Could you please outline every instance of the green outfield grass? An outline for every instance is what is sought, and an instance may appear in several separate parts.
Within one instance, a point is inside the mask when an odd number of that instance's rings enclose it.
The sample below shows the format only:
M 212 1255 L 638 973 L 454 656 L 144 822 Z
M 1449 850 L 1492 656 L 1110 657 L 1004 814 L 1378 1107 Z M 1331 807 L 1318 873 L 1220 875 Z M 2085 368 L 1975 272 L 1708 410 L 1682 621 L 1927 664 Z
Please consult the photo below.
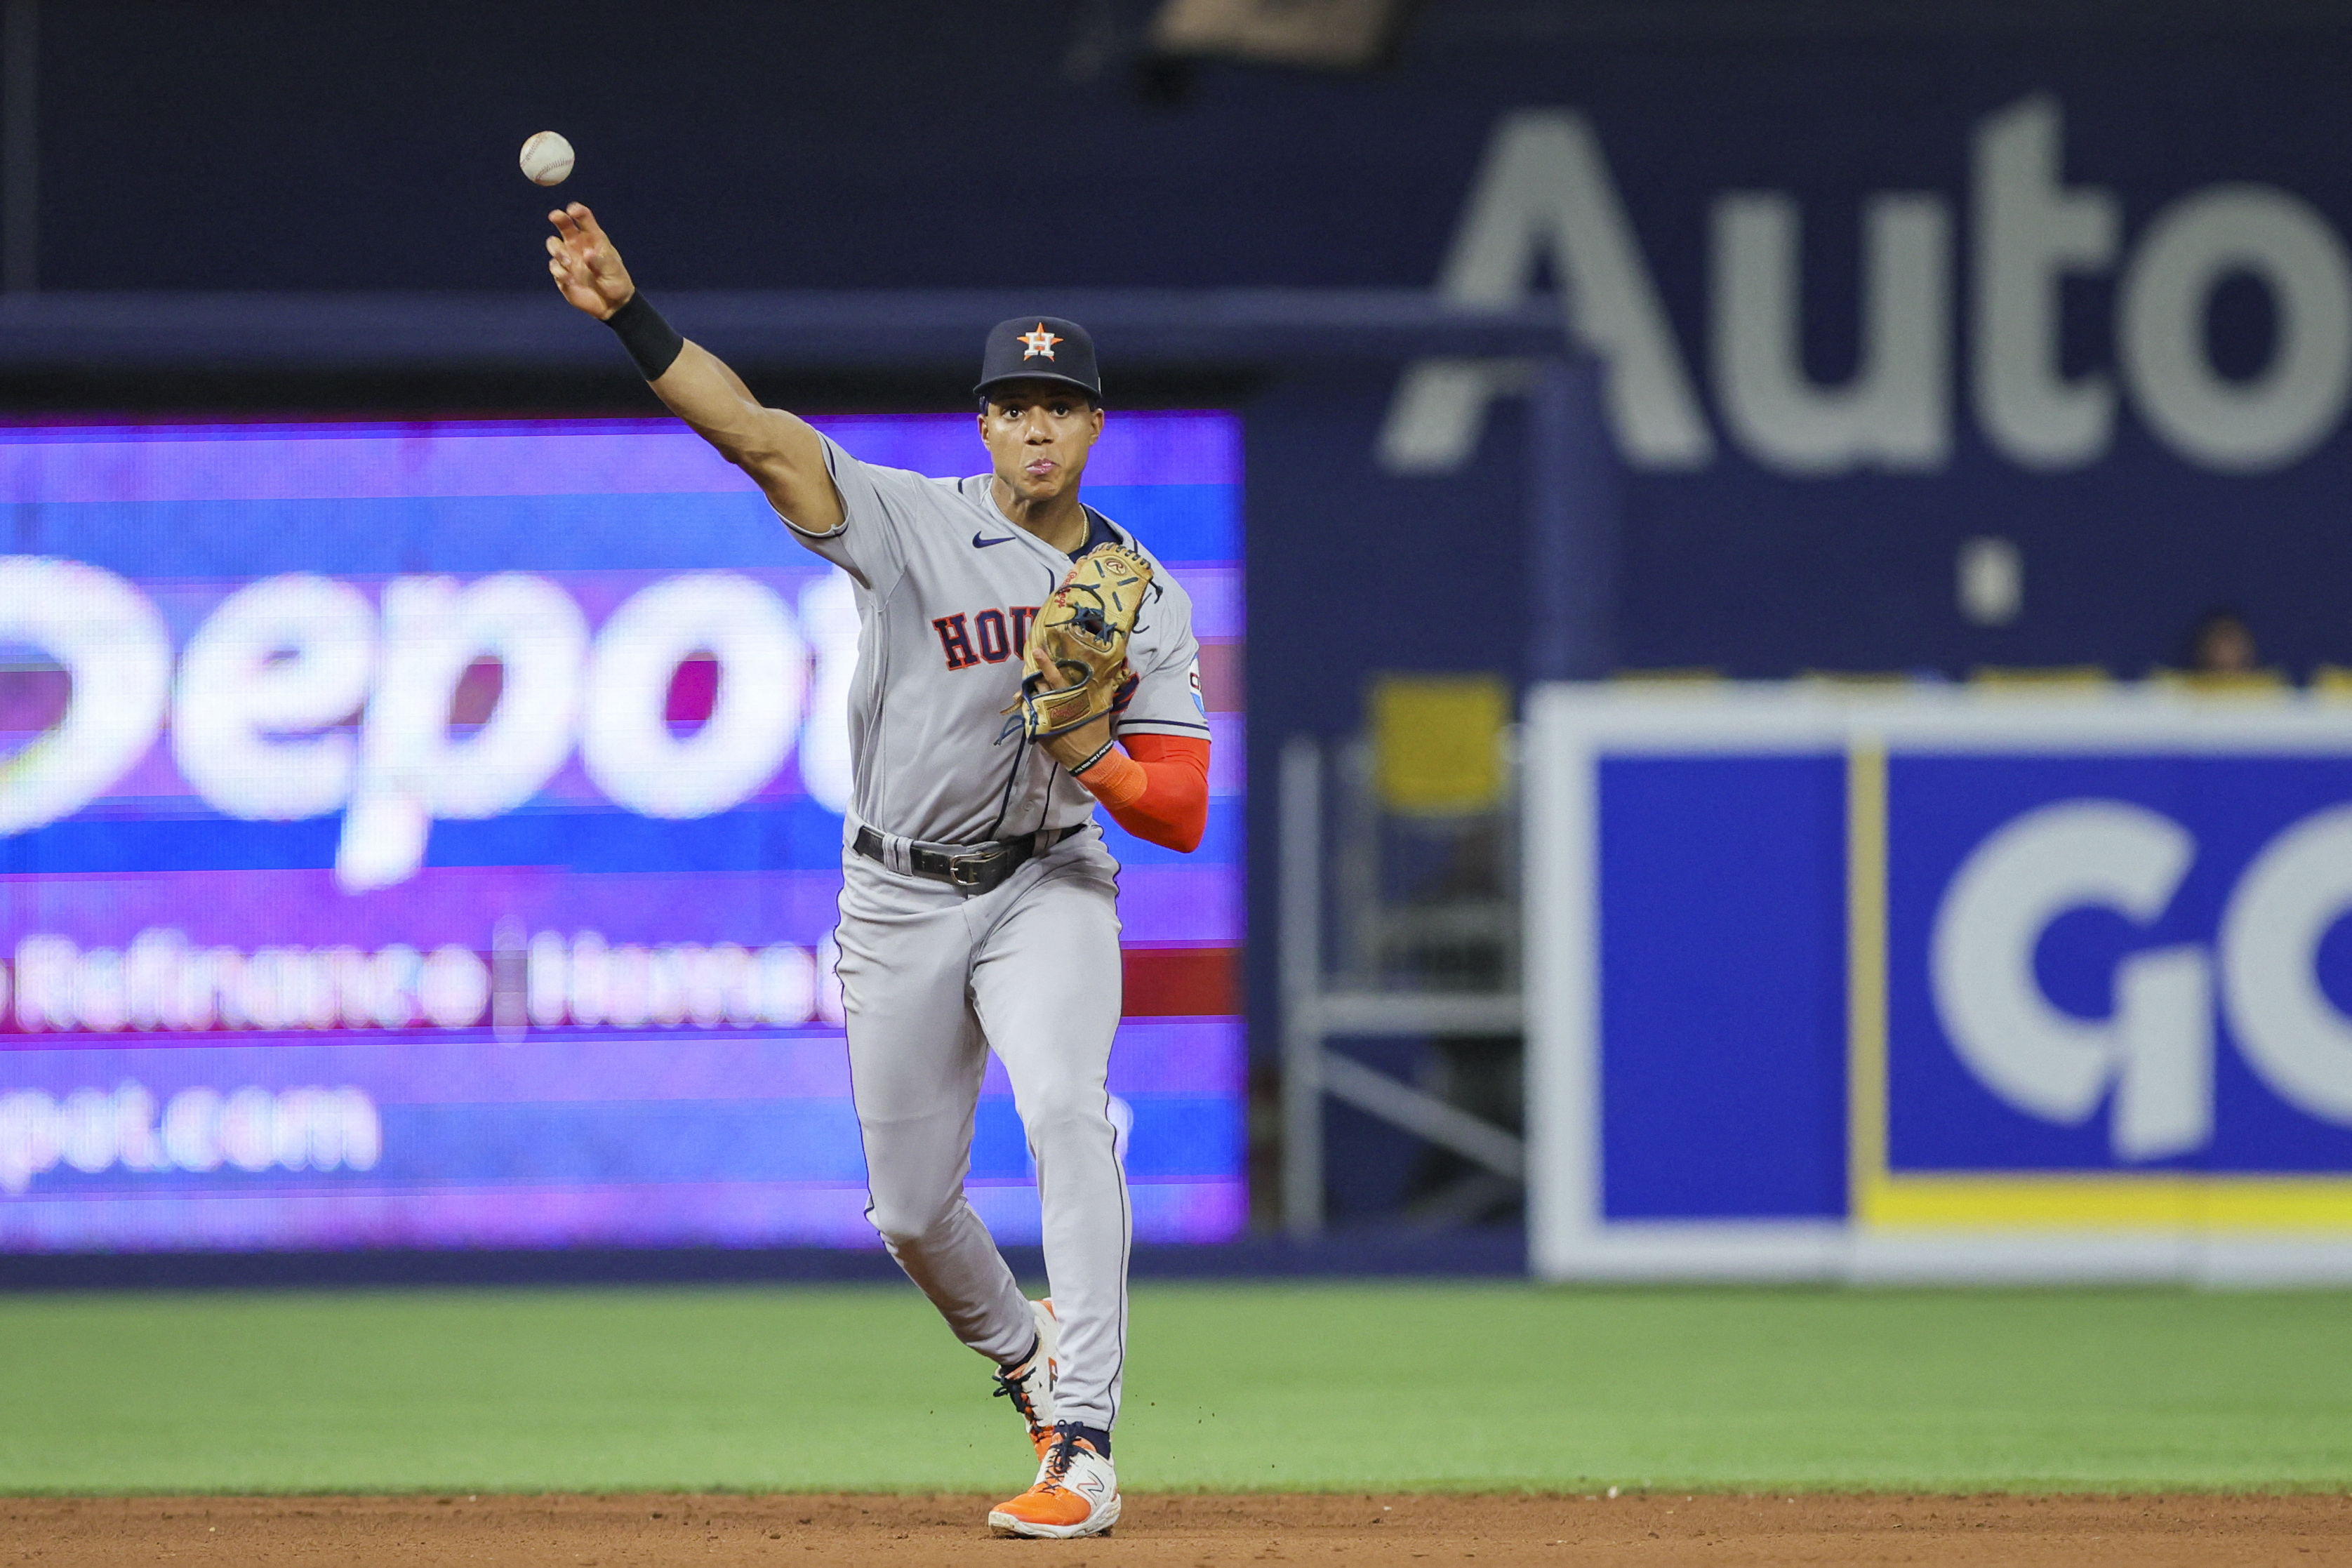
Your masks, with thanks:
M 1139 1287 L 1118 1455 L 1125 1485 L 1138 1489 L 2330 1489 L 2352 1484 L 2352 1297 L 2338 1293 L 2207 1294 L 2164 1291 L 1562 1290 L 1511 1285 L 1264 1285 Z M 1028 1479 L 1015 1418 L 911 1289 L 813 1288 L 309 1294 L 82 1294 L 0 1298 L 0 1364 L 6 1368 L 0 1490 L 1013 1489 Z

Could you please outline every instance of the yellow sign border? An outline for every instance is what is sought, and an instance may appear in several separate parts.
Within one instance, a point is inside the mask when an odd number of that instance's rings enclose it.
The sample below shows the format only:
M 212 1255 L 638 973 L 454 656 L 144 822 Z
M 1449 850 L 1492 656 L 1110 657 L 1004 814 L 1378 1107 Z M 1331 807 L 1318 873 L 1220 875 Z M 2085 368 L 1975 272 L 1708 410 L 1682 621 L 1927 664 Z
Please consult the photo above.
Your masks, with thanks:
M 1852 1223 L 1868 1228 L 1954 1230 L 2352 1231 L 2352 1179 L 2331 1177 L 2110 1173 L 1897 1174 L 1887 1166 L 1887 756 L 1883 742 L 1856 737 L 1847 751 L 1847 811 L 1849 1205 Z

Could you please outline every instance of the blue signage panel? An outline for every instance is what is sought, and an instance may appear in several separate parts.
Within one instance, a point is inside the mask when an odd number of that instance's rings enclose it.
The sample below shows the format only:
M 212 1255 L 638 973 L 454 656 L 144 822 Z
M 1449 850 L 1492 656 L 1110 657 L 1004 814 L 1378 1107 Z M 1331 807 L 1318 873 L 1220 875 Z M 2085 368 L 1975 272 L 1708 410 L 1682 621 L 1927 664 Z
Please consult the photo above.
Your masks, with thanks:
M 1886 763 L 1887 1167 L 1890 1173 L 2190 1171 L 2268 1174 L 2352 1171 L 2352 859 L 2326 826 L 2352 803 L 2352 758 L 2170 753 L 2074 757 L 1895 754 Z
M 1956 694 L 1844 700 L 1777 688 L 1650 700 L 1562 685 L 1533 703 L 1532 928 L 1557 945 L 1530 954 L 1538 1259 L 1561 1271 L 1696 1267 L 1743 1235 L 1790 1270 L 1822 1269 L 1823 1229 L 1916 1240 L 1971 1236 L 2234 1237 L 2306 1243 L 2352 1237 L 2352 709 L 2305 694 L 2249 703 L 2140 692 L 2057 702 Z
M 1602 1163 L 1605 1212 L 1611 1219 L 1838 1215 L 1844 1211 L 1843 769 L 1835 756 L 1609 756 L 1599 764 Z

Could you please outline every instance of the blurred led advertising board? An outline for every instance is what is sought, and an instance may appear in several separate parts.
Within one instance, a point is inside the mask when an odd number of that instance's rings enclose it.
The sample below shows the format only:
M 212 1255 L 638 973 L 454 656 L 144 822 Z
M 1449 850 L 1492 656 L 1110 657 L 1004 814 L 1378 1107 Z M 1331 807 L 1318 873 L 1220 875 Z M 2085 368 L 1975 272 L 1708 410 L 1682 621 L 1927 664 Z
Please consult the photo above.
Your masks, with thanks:
M 847 579 L 792 543 L 743 477 L 671 421 L 574 420 L 29 426 L 0 429 L 0 490 L 10 529 L 0 561 L 0 947 L 7 984 L 0 1047 L 0 1247 L 7 1250 L 871 1244 L 832 963 L 856 615 Z M 1211 828 L 1198 854 L 1176 857 L 1108 828 L 1121 876 L 1129 1001 L 1111 1068 L 1139 1240 L 1218 1240 L 1244 1225 L 1243 1037 L 1233 981 L 1241 941 L 1240 426 L 1222 413 L 1115 414 L 1090 470 L 1088 498 L 1153 547 L 1194 595 L 1215 743 Z M 975 1131 L 971 1196 L 1002 1238 L 1036 1239 L 1034 1179 L 1001 1068 L 992 1063 Z M 970 415 L 819 420 L 867 460 L 950 475 L 982 466 Z
M 1532 989 L 1537 1265 L 1551 1275 L 1845 1275 L 1860 1278 L 2352 1279 L 2352 703 L 2314 693 L 2204 698 L 2153 688 L 2062 698 L 1948 689 L 1843 700 L 1798 688 L 1732 688 L 1675 698 L 1553 686 L 1534 706 L 1533 846 Z

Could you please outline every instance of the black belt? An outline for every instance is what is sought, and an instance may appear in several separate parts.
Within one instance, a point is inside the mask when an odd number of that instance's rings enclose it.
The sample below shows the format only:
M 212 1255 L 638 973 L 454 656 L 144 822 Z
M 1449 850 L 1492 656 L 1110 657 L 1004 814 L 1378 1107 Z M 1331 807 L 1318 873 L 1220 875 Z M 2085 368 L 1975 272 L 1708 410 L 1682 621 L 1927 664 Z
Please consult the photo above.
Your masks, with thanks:
M 967 891 L 984 893 L 1000 885 L 1029 859 L 1083 829 L 1085 823 L 1013 839 L 994 840 L 952 850 L 934 849 L 909 845 L 908 867 L 915 874 L 944 881 Z M 884 837 L 869 826 L 860 826 L 853 842 L 856 853 L 887 865 Z

